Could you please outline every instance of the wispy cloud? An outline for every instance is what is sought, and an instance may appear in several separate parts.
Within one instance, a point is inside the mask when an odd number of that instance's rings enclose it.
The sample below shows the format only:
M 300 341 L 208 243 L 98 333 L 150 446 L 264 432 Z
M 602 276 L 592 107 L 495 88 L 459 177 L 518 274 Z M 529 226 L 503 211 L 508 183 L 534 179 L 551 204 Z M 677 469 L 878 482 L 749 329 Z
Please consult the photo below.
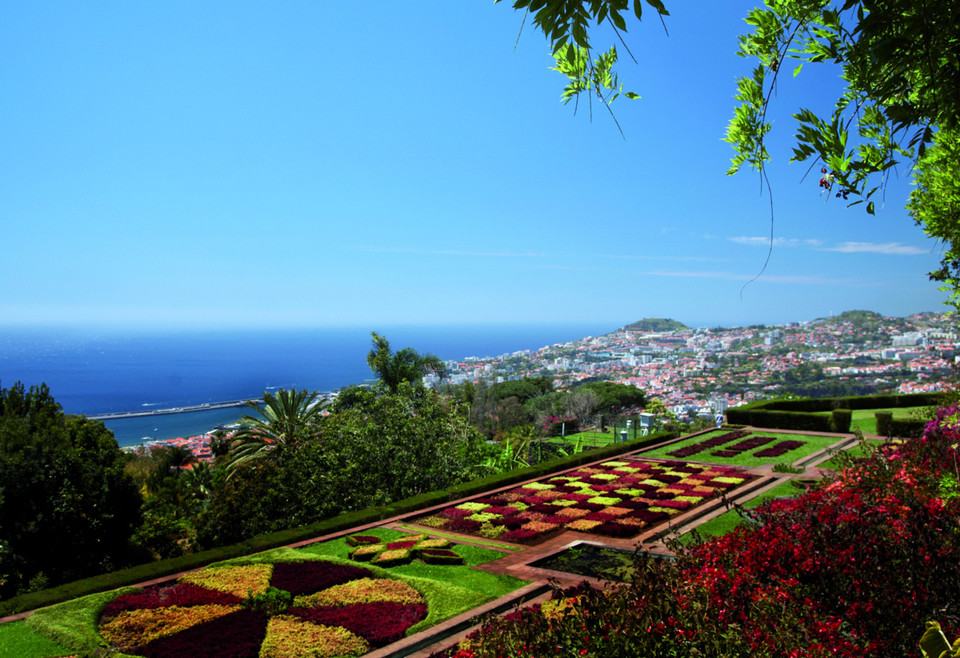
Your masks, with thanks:
M 354 246 L 356 250 L 374 253 L 392 253 L 399 254 L 432 255 L 475 257 L 520 258 L 553 258 L 558 257 L 549 254 L 533 252 L 464 250 L 386 247 L 367 246 Z
M 818 247 L 822 241 L 815 239 L 809 239 L 787 238 L 778 237 L 773 239 L 773 243 L 774 247 Z M 750 246 L 761 246 L 766 247 L 770 245 L 770 240 L 769 236 L 737 236 L 728 238 L 729 241 Z
M 888 243 L 857 242 L 851 241 L 843 242 L 833 246 L 824 246 L 821 240 L 816 239 L 778 238 L 773 239 L 773 247 L 778 248 L 806 248 L 841 253 L 869 253 L 887 255 L 904 256 L 921 255 L 928 252 L 923 248 L 894 242 Z M 767 236 L 736 236 L 726 238 L 732 242 L 749 246 L 768 247 L 771 239 Z
M 688 262 L 729 262 L 731 258 L 717 257 L 705 257 L 684 255 L 680 256 L 673 256 L 654 254 L 589 254 L 580 252 L 576 253 L 549 253 L 537 252 L 466 250 L 393 247 L 383 247 L 358 245 L 351 247 L 356 250 L 372 253 L 383 253 L 467 257 L 492 258 L 540 259 L 567 260 L 571 259 L 586 260 L 598 259 L 603 260 L 632 260 L 655 261 Z
M 928 251 L 918 247 L 906 245 L 899 243 L 844 242 L 834 247 L 828 247 L 823 250 L 830 251 L 845 253 L 872 253 L 890 255 L 920 255 L 928 253 Z
M 804 285 L 857 285 L 860 283 L 852 279 L 843 279 L 802 275 L 763 275 L 755 280 L 759 283 L 766 283 Z M 724 280 L 747 281 L 755 279 L 755 275 L 716 271 L 649 271 L 644 273 L 653 276 L 689 278 L 723 279 Z

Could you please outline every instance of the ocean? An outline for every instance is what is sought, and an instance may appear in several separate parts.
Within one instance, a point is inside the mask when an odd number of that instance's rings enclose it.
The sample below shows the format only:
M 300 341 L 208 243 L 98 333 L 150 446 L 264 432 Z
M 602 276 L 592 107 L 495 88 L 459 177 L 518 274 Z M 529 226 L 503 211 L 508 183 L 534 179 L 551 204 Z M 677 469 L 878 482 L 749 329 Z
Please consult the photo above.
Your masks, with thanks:
M 90 415 L 183 407 L 233 400 L 260 398 L 264 392 L 285 388 L 331 391 L 373 378 L 365 359 L 370 347 L 370 329 L 339 328 L 272 330 L 227 330 L 172 333 L 130 332 L 43 328 L 39 329 L 0 328 L 0 386 L 8 387 L 18 380 L 28 386 L 46 383 L 66 413 Z M 376 328 L 396 349 L 408 347 L 448 360 L 499 355 L 615 331 L 615 326 L 582 323 L 561 325 L 404 326 Z M 211 430 L 215 425 L 233 422 L 251 410 L 240 407 L 105 421 L 121 446 L 136 445 L 146 438 L 161 439 L 195 435 Z

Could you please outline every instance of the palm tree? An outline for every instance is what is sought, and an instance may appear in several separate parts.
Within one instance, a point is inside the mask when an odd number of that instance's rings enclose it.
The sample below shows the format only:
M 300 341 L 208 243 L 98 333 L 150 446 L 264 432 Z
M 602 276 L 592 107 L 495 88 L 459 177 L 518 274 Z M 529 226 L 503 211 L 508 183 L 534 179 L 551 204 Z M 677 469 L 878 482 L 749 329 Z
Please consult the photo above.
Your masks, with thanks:
M 274 454 L 286 447 L 291 447 L 315 433 L 317 421 L 326 405 L 317 401 L 318 393 L 305 390 L 279 390 L 275 396 L 270 393 L 264 393 L 262 401 L 246 403 L 259 413 L 261 417 L 245 416 L 241 419 L 242 428 L 233 436 L 229 469 L 233 472 L 239 465 Z
M 178 477 L 180 476 L 184 468 L 195 463 L 197 459 L 193 452 L 187 448 L 182 446 L 170 446 L 164 455 L 164 464 L 168 469 L 175 469 Z
M 442 380 L 446 375 L 446 364 L 434 354 L 421 354 L 412 348 L 404 348 L 396 352 L 391 352 L 388 340 L 375 332 L 371 332 L 372 348 L 367 357 L 367 362 L 373 372 L 377 374 L 382 382 L 391 393 L 396 393 L 401 382 L 409 382 L 415 385 L 419 385 L 423 377 L 428 371 L 437 374 Z

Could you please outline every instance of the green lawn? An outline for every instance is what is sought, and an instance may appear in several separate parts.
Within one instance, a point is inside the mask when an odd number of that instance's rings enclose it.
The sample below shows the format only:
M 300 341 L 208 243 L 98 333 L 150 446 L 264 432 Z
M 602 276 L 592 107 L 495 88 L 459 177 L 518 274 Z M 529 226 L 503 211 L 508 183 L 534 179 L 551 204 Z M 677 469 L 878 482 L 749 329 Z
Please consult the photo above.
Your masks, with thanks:
M 371 570 L 376 576 L 399 577 L 420 592 L 428 600 L 428 617 L 409 629 L 410 634 L 420 631 L 526 585 L 527 581 L 508 576 L 491 574 L 469 568 L 501 557 L 506 553 L 485 547 L 457 544 L 451 548 L 465 559 L 465 565 L 429 565 L 416 561 L 409 564 L 383 569 L 364 563 L 351 562 L 347 557 L 348 546 L 343 538 L 296 549 L 283 548 L 227 561 L 219 564 L 242 564 L 320 559 L 360 565 Z M 0 658 L 45 658 L 70 654 L 92 655 L 98 650 L 105 651 L 98 633 L 98 622 L 103 607 L 122 592 L 133 588 L 122 589 L 91 595 L 38 610 L 24 621 L 0 625 Z M 377 528 L 362 532 L 389 540 L 412 534 L 388 529 Z M 113 658 L 123 658 L 122 654 L 112 653 Z
M 0 625 L 0 658 L 20 658 L 26 656 L 61 656 L 70 653 L 66 648 L 56 642 L 40 635 L 24 621 L 18 621 Z
M 732 509 L 697 527 L 697 532 L 704 538 L 719 536 L 726 534 L 745 521 L 736 510 Z M 798 488 L 792 480 L 786 480 L 768 491 L 754 497 L 742 505 L 746 508 L 754 508 L 767 501 L 775 498 L 796 497 L 802 493 L 802 489 Z M 693 536 L 690 532 L 679 537 L 680 544 L 690 544 L 693 540 Z
M 469 568 L 501 558 L 507 553 L 489 548 L 464 544 L 456 544 L 452 549 L 465 559 L 465 565 L 428 565 L 419 561 L 390 568 L 391 573 L 449 583 L 474 591 L 486 599 L 473 606 L 499 597 L 528 583 L 512 577 L 492 574 Z M 312 545 L 298 550 L 308 554 L 346 558 L 350 548 L 344 539 L 337 539 Z M 396 540 L 414 533 L 402 532 L 385 528 L 375 528 L 358 534 L 373 535 L 385 540 Z
M 887 411 L 892 413 L 894 419 L 903 420 L 908 420 L 916 418 L 932 418 L 932 414 L 936 408 L 932 406 L 925 406 L 921 407 L 907 407 L 864 409 L 852 410 L 851 432 L 858 429 L 865 434 L 877 434 L 875 413 L 879 411 Z M 818 415 L 829 416 L 832 412 L 814 412 Z
M 859 443 L 844 452 L 849 455 L 855 458 L 865 457 L 869 449 L 869 448 Z M 817 465 L 818 467 L 836 469 L 840 467 L 840 460 L 835 456 L 828 460 Z M 881 445 L 871 441 L 871 445 Z
M 791 464 L 837 442 L 838 438 L 807 435 L 800 435 L 768 431 L 758 431 L 727 445 L 732 445 L 741 440 L 754 436 L 774 436 L 779 440 L 796 440 L 805 442 L 803 445 L 778 457 L 770 458 L 754 457 L 753 453 L 775 446 L 775 441 L 734 457 L 719 457 L 711 454 L 716 448 L 706 450 L 681 459 L 704 462 L 750 467 L 777 463 Z M 641 452 L 641 456 L 669 459 L 678 459 L 667 454 L 682 447 L 700 442 L 708 438 L 733 431 L 727 429 L 713 431 L 653 450 Z
M 586 431 L 566 435 L 566 437 L 553 437 L 547 440 L 552 443 L 557 443 L 574 447 L 579 440 L 585 446 L 605 446 L 614 443 L 619 442 L 619 437 L 610 432 Z

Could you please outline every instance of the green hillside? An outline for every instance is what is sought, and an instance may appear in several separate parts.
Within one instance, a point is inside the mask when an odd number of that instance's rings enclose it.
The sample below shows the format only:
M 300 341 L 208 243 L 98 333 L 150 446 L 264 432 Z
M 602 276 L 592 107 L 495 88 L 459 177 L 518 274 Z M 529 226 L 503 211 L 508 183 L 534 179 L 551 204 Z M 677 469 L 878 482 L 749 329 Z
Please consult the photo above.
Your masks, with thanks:
M 629 331 L 648 332 L 668 332 L 689 329 L 686 325 L 678 321 L 672 319 L 656 318 L 646 318 L 625 326 L 621 330 Z

